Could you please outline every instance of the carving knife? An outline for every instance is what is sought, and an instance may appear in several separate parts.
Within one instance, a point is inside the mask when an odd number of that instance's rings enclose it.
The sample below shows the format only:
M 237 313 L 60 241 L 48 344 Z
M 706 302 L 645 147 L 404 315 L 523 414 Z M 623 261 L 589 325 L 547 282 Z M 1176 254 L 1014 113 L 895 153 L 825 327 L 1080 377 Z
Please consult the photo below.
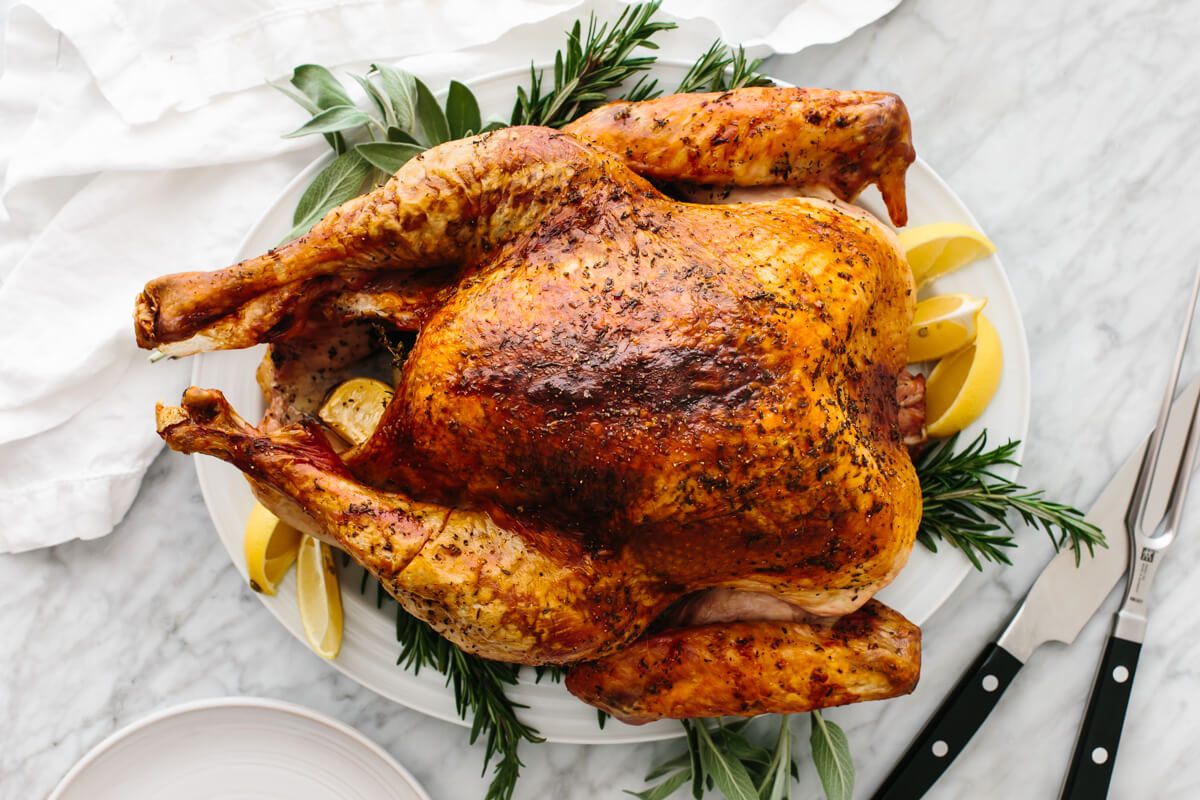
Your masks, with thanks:
M 1129 546 L 1125 518 L 1147 444 L 1142 441 L 1086 513 L 1086 519 L 1102 529 L 1109 547 L 1095 549 L 1094 556 L 1083 555 L 1077 567 L 1074 552 L 1066 548 L 1057 554 L 1039 576 L 1000 637 L 985 647 L 875 794 L 872 800 L 915 800 L 923 796 L 969 742 L 1035 649 L 1049 640 L 1071 644 L 1127 570 Z M 1164 455 L 1166 463 L 1175 464 L 1187 438 L 1187 422 L 1200 385 L 1200 380 L 1190 384 L 1175 399 L 1165 433 Z M 1164 491 L 1156 491 L 1150 500 L 1156 509 L 1165 507 Z

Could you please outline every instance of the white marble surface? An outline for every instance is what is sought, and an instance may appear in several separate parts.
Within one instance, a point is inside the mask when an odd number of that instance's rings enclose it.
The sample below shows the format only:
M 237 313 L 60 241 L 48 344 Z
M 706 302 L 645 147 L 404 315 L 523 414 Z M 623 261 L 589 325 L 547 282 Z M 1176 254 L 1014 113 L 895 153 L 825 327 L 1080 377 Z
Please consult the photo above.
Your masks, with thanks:
M 889 89 L 902 95 L 912 113 L 917 149 L 959 193 L 1000 248 L 1024 314 L 1032 353 L 1033 419 L 1022 479 L 1058 498 L 1086 506 L 1153 419 L 1200 240 L 1195 182 L 1199 172 L 1200 5 L 1184 2 L 959 3 L 954 0 L 907 0 L 895 12 L 847 41 L 771 62 L 772 71 L 795 84 Z M 481 750 L 467 745 L 467 730 L 393 705 L 342 677 L 284 631 L 245 586 L 212 531 L 189 459 L 169 452 L 156 461 L 127 520 L 108 538 L 0 559 L 0 716 L 0 798 L 43 798 L 76 759 L 111 732 L 157 709 L 187 700 L 220 695 L 259 695 L 302 703 L 358 727 L 410 768 L 437 799 L 482 797 Z M 1200 797 L 1200 762 L 1192 754 L 1194 708 L 1199 705 L 1200 585 L 1189 578 L 1200 557 L 1195 525 L 1185 531 L 1158 574 L 1151 622 L 1113 782 L 1113 798 Z M 1115 596 L 1070 648 L 1049 644 L 1034 655 L 985 727 L 929 797 L 1055 797 L 1109 623 Z M 923 681 L 913 696 L 829 713 L 847 729 L 858 770 L 857 797 L 868 797 L 963 669 L 998 629 L 1051 552 L 1042 533 L 1028 532 L 1013 567 L 973 574 L 925 627 Z M 641 789 L 640 775 L 674 744 L 645 746 L 526 746 L 518 798 L 616 798 L 624 788 Z M 810 767 L 794 796 L 820 796 Z M 803 749 L 808 729 L 798 723 L 798 747 Z

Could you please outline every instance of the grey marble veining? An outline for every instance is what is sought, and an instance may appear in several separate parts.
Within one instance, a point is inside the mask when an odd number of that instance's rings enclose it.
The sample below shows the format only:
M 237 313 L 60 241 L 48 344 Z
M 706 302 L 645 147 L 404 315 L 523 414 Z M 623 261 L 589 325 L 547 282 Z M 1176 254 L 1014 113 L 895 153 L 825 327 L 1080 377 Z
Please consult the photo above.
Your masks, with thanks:
M 1033 414 L 1022 480 L 1058 498 L 1086 506 L 1153 420 L 1200 239 L 1200 203 L 1194 198 L 1199 166 L 1200 4 L 1183 2 L 960 3 L 953 0 L 906 0 L 895 12 L 844 42 L 769 62 L 771 71 L 792 83 L 893 90 L 911 109 L 917 149 L 961 196 L 999 247 L 1024 315 L 1032 356 Z M 166 453 L 155 463 L 129 516 L 113 536 L 0 559 L 0 713 L 5 721 L 0 752 L 0 798 L 42 798 L 79 757 L 109 733 L 157 709 L 195 698 L 236 694 L 267 696 L 308 705 L 360 729 L 407 765 L 436 799 L 482 797 L 481 749 L 467 746 L 468 731 L 387 702 L 343 677 L 287 634 L 246 589 L 212 531 L 188 459 Z M 1114 776 L 1113 798 L 1200 797 L 1200 763 L 1191 752 L 1200 706 L 1200 584 L 1191 576 L 1200 558 L 1200 538 L 1193 523 L 1183 534 L 1159 573 L 1150 625 Z M 1035 654 L 983 729 L 929 797 L 1056 797 L 1116 600 L 1114 595 L 1073 646 L 1048 645 Z M 1002 628 L 1009 612 L 1051 553 L 1043 533 L 1026 532 L 1014 566 L 971 575 L 926 626 L 922 683 L 911 697 L 828 712 L 849 734 L 858 772 L 858 797 L 868 797 L 978 650 Z M 522 798 L 617 798 L 674 744 L 636 746 L 547 745 L 522 749 L 526 767 L 517 795 Z M 794 796 L 817 797 L 821 791 L 810 768 Z M 806 748 L 807 723 L 796 720 L 797 749 Z

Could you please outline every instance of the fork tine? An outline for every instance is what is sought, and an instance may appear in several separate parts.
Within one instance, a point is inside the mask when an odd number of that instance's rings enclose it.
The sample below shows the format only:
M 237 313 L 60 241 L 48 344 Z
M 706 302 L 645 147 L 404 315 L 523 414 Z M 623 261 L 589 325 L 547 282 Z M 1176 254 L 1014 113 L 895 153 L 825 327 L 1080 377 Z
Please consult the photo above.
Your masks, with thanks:
M 1132 682 L 1147 628 L 1147 606 L 1159 560 L 1155 557 L 1172 542 L 1176 534 L 1200 434 L 1197 416 L 1200 400 L 1194 402 L 1181 458 L 1175 465 L 1165 516 L 1166 524 L 1161 535 L 1152 538 L 1144 532 L 1145 517 L 1170 415 L 1170 411 L 1200 290 L 1200 272 L 1198 268 L 1174 366 L 1164 399 L 1164 406 L 1142 462 L 1133 498 L 1125 519 L 1129 540 L 1125 593 L 1108 640 L 1076 744 L 1061 797 L 1065 800 L 1089 800 L 1106 797 L 1131 694 Z M 1161 520 L 1157 520 L 1150 533 L 1159 530 Z
M 1178 531 L 1192 473 L 1196 464 L 1197 452 L 1200 445 L 1200 424 L 1196 424 L 1200 412 L 1200 394 L 1193 406 L 1189 422 L 1187 442 L 1179 461 L 1167 507 L 1166 523 L 1162 534 L 1152 537 L 1151 541 L 1162 547 L 1169 545 Z
M 1147 447 L 1126 517 L 1126 526 L 1131 535 L 1138 534 L 1145 535 L 1145 516 L 1163 445 L 1163 440 L 1189 337 L 1191 325 L 1200 292 L 1200 266 L 1193 281 L 1190 301 L 1180 336 L 1176 357 L 1155 428 Z M 1194 406 L 1189 429 L 1188 441 L 1177 469 L 1167 510 L 1169 529 L 1173 531 L 1178 522 L 1196 453 L 1196 439 L 1199 428 L 1195 425 L 1197 408 L 1200 408 L 1200 397 L 1196 406 Z M 1170 541 L 1160 541 L 1164 547 Z

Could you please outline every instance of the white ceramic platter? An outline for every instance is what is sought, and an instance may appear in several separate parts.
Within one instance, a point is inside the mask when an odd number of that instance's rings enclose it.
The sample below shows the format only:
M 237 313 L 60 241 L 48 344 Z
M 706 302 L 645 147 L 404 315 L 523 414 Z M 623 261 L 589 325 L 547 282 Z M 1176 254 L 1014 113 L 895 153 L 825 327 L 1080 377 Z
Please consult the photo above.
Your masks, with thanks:
M 49 800 L 208 800 L 294 800 L 298 798 L 321 798 L 325 800 L 431 800 L 413 777 L 384 751 L 353 728 L 297 705 L 255 698 L 224 698 L 188 703 L 156 713 L 117 732 L 100 743 L 72 768 L 50 795 Z
M 428 669 L 415 676 L 396 665 L 397 649 L 393 615 L 376 609 L 373 590 L 360 597 L 355 576 L 342 594 L 345 605 L 345 633 L 342 651 L 334 666 L 356 681 L 386 697 L 433 716 L 459 723 L 452 696 L 442 677 Z M 964 432 L 964 443 L 986 427 L 991 443 L 1024 438 L 1028 427 L 1030 388 L 1029 361 L 1024 329 L 1010 285 L 998 258 L 992 255 L 936 282 L 925 293 L 964 291 L 989 299 L 986 313 L 1001 336 L 1005 360 L 1000 390 L 982 417 Z M 575 700 L 559 684 L 534 683 L 532 671 L 528 671 L 511 694 L 514 700 L 529 706 L 521 717 L 553 742 L 595 743 L 645 741 L 679 736 L 681 727 L 672 720 L 633 727 L 610 721 L 602 731 L 597 725 L 595 710 Z M 971 567 L 958 551 L 945 547 L 936 556 L 917 545 L 907 567 L 879 598 L 921 624 L 948 598 Z M 217 530 L 232 558 L 245 575 L 242 543 L 244 524 L 254 501 L 246 482 L 238 470 L 211 457 L 198 456 L 196 463 L 203 495 Z M 260 348 L 196 356 L 193 384 L 222 390 L 241 415 L 254 421 L 263 413 L 262 398 L 253 376 L 264 351 Z M 969 211 L 928 165 L 918 159 L 907 172 L 907 194 L 911 225 L 940 221 L 959 222 L 979 227 Z M 292 182 L 251 230 L 232 262 L 267 251 L 290 230 L 293 208 L 316 172 L 329 162 L 327 157 L 314 163 Z M 486 119 L 507 118 L 516 88 L 529 72 L 523 67 L 470 82 Z M 294 579 L 287 578 L 276 596 L 259 595 L 263 603 L 299 640 L 305 641 L 296 606 Z M 661 85 L 676 86 L 687 65 L 661 63 L 657 71 Z M 873 186 L 857 201 L 881 219 L 887 219 L 881 199 Z

